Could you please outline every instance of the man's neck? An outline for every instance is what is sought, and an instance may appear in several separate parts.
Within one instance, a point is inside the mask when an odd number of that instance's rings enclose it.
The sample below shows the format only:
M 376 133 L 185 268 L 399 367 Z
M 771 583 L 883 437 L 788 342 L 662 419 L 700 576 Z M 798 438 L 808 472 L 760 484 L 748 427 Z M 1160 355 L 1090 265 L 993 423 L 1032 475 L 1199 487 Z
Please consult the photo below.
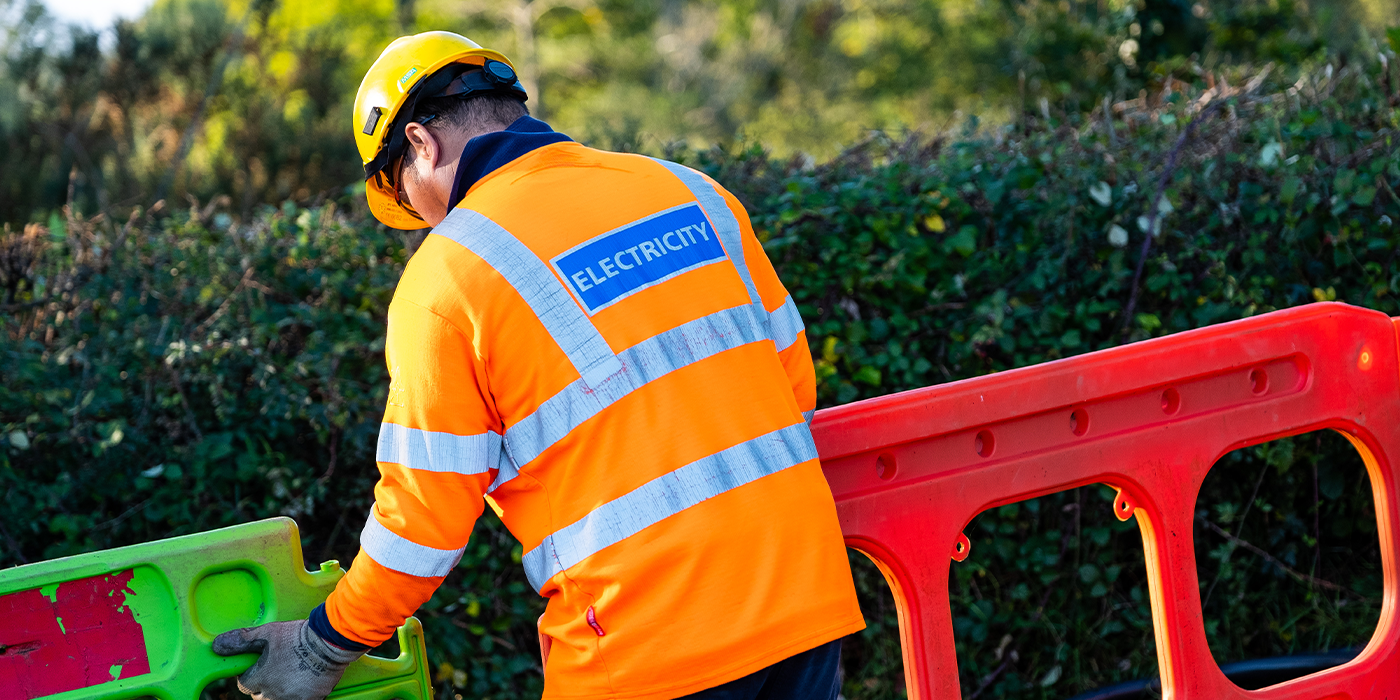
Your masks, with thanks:
M 456 181 L 450 197 L 447 201 L 449 208 L 457 206 L 472 186 L 506 164 L 536 149 L 556 143 L 572 141 L 569 137 L 554 131 L 547 124 L 527 116 L 523 116 L 502 130 L 486 132 L 468 140 L 461 152 L 455 173 Z

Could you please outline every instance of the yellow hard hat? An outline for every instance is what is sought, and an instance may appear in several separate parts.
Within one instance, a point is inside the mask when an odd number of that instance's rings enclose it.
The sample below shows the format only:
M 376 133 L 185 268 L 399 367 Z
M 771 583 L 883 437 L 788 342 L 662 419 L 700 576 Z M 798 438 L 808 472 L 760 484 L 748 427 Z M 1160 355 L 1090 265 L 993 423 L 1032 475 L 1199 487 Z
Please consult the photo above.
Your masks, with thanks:
M 395 187 L 385 172 L 401 154 L 402 144 L 392 149 L 396 129 L 401 134 L 403 127 L 398 117 L 410 118 L 417 100 L 445 87 L 444 76 L 433 77 L 443 68 L 453 64 L 489 67 L 495 71 L 484 71 L 493 87 L 511 93 L 524 100 L 525 94 L 514 74 L 514 68 L 505 56 L 493 50 L 483 48 L 466 37 L 446 31 L 431 31 L 396 39 L 384 50 L 365 75 L 355 98 L 353 115 L 356 144 L 366 172 L 366 195 L 371 211 L 378 220 L 393 228 L 416 229 L 428 226 L 416 213 L 400 204 Z

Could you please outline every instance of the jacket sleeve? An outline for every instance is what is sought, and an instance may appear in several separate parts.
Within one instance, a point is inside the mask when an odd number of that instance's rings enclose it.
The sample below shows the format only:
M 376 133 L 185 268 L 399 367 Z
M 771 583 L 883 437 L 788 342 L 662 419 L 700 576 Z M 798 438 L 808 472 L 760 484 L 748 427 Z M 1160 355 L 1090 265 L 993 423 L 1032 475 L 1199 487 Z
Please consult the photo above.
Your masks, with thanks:
M 324 614 L 334 631 L 351 642 L 373 646 L 383 642 L 431 596 L 461 557 L 475 522 L 484 509 L 483 496 L 495 476 L 502 453 L 501 427 L 485 385 L 484 365 L 471 341 L 472 335 L 429 309 L 398 298 L 390 307 L 386 343 L 386 358 L 392 379 L 376 451 L 380 478 L 374 490 L 375 501 L 361 535 L 359 555 L 325 604 Z
M 723 196 L 739 223 L 743 240 L 745 264 L 769 316 L 770 333 L 788 377 L 798 406 L 809 425 L 816 409 L 816 391 L 813 361 L 808 343 L 804 324 L 795 302 L 782 283 L 754 231 L 746 210 L 736 197 L 713 181 L 709 180 Z

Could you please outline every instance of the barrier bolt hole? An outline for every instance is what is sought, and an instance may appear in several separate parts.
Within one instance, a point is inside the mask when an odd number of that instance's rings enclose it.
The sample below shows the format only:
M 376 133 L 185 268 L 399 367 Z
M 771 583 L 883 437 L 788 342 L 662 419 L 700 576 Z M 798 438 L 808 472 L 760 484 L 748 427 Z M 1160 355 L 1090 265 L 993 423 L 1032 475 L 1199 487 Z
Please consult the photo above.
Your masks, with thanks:
M 1255 394 L 1262 394 L 1266 392 L 1268 388 L 1268 376 L 1266 371 L 1262 368 L 1255 368 L 1249 374 L 1252 392 Z
M 1083 407 L 1075 410 L 1071 413 L 1070 420 L 1070 427 L 1074 435 L 1078 436 L 1082 436 L 1087 433 L 1089 426 L 1089 417 L 1087 412 Z
M 896 474 L 897 470 L 895 457 L 889 453 L 885 453 L 878 456 L 876 465 L 877 475 L 881 480 L 892 480 Z
M 960 532 L 953 548 L 951 555 L 952 559 L 959 562 L 966 560 L 970 552 L 970 542 L 965 533 Z
M 983 430 L 976 435 L 975 442 L 975 447 L 977 454 L 984 458 L 989 457 L 993 454 L 994 448 L 994 437 L 990 430 Z
M 1168 415 L 1173 415 L 1180 409 L 1180 396 L 1178 391 L 1173 388 L 1168 388 L 1161 394 L 1161 407 L 1164 413 Z
M 1363 348 L 1358 358 L 1358 368 L 1364 371 L 1370 370 L 1373 364 L 1373 356 L 1371 350 L 1368 348 Z
M 1125 521 L 1133 517 L 1135 505 L 1126 493 L 1120 489 L 1115 498 L 1113 508 L 1115 516 L 1121 521 Z

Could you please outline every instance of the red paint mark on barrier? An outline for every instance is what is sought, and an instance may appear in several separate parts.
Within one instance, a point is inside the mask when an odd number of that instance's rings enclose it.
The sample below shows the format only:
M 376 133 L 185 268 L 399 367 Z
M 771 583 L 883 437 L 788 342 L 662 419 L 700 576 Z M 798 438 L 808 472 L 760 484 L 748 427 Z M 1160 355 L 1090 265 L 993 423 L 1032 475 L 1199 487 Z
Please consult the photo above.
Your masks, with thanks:
M 150 673 L 143 630 L 126 603 L 127 583 L 133 578 L 133 570 L 126 571 L 65 582 L 54 588 L 47 587 L 0 596 L 0 675 L 0 700 L 26 700 Z

